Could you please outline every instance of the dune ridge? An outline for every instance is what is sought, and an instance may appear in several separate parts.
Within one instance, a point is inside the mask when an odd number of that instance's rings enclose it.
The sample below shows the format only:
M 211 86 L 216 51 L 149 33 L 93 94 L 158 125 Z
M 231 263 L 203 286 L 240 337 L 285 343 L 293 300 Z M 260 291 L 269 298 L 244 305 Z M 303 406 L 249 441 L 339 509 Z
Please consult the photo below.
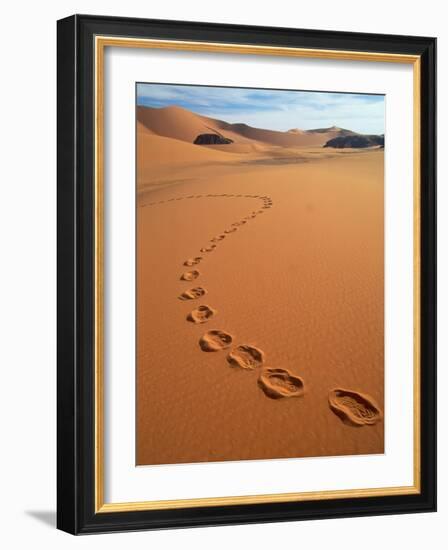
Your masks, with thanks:
M 383 151 L 330 151 L 320 148 L 272 144 L 278 136 L 254 132 L 244 124 L 225 130 L 226 122 L 185 116 L 179 126 L 174 108 L 170 130 L 161 116 L 156 126 L 146 112 L 146 126 L 139 118 L 137 128 L 137 248 L 137 334 L 137 464 L 161 464 L 227 460 L 380 453 L 384 450 L 383 404 L 382 291 L 382 181 Z M 197 146 L 186 138 L 215 131 L 235 141 L 229 145 Z M 308 139 L 344 129 L 289 130 L 293 138 Z M 348 393 L 333 395 L 331 388 Z M 161 131 L 177 137 L 161 136 Z
M 231 123 L 203 116 L 178 106 L 172 106 L 160 108 L 137 106 L 137 121 L 145 130 L 163 137 L 180 140 L 191 144 L 202 134 L 214 133 L 218 136 L 229 139 L 236 145 L 265 145 L 283 147 L 317 147 L 322 146 L 330 140 L 341 136 L 356 135 L 356 133 L 335 126 L 323 129 L 301 130 L 296 128 L 285 132 L 252 127 L 243 123 Z M 227 146 L 217 145 L 222 149 Z

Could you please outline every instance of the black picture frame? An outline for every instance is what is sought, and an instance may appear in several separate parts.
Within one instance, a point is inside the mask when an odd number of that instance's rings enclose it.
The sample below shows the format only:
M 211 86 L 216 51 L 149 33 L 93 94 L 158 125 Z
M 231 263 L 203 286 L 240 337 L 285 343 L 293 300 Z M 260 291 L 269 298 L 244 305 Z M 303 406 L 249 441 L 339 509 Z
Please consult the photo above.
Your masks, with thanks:
M 57 491 L 58 495 L 57 528 L 73 534 L 314 519 L 426 512 L 436 511 L 436 124 L 436 38 L 263 27 L 78 15 L 57 21 L 58 73 L 57 81 L 58 101 L 57 113 L 58 243 L 58 289 L 57 293 L 58 339 L 57 408 L 58 424 Z M 416 494 L 235 505 L 96 513 L 95 507 L 95 429 L 94 326 L 95 304 L 94 287 L 95 265 L 94 227 L 95 217 L 94 176 L 95 170 L 94 85 L 94 39 L 96 35 L 175 40 L 297 48 L 389 53 L 420 56 L 421 74 L 420 86 L 421 108 L 420 141 L 421 193 L 420 200 L 421 270 L 420 307 L 421 375 L 420 492 Z

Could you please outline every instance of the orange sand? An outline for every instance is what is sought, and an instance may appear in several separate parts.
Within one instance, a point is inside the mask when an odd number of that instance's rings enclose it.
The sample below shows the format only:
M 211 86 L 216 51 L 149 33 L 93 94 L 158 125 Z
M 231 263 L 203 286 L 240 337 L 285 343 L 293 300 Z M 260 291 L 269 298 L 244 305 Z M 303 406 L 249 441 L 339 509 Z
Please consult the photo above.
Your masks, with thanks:
M 233 127 L 231 135 L 224 124 L 181 109 L 145 110 L 138 112 L 137 313 L 137 464 L 152 464 L 378 453 L 384 452 L 383 339 L 384 290 L 383 241 L 383 150 L 341 151 L 324 149 L 301 132 L 286 132 L 284 138 Z M 233 145 L 199 146 L 190 143 L 207 125 L 236 140 Z M 231 343 L 215 333 L 210 339 L 221 351 L 202 351 L 199 340 L 214 329 L 231 338 Z M 198 286 L 207 292 L 194 300 L 178 300 L 180 294 Z M 333 391 L 339 387 L 354 392 L 335 404 Z M 199 252 L 213 244 L 217 246 L 208 252 Z M 198 272 L 186 280 L 181 275 Z M 301 141 L 291 142 L 289 135 Z

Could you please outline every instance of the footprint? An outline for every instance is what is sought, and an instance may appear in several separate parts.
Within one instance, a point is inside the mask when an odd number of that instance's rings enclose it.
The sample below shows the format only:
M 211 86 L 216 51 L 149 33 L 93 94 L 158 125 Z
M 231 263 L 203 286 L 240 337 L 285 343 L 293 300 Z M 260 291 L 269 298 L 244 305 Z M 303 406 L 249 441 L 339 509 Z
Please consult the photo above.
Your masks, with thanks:
M 204 288 L 200 287 L 195 287 L 184 292 L 177 298 L 184 301 L 187 300 L 191 300 L 199 298 L 205 295 L 207 292 Z
M 268 367 L 270 368 L 264 368 L 259 378 L 258 384 L 267 396 L 274 399 L 285 397 L 300 397 L 304 395 L 304 383 L 302 379 L 285 369 Z
M 211 242 L 218 242 L 224 239 L 225 237 L 225 235 L 221 235 L 223 234 L 217 236 L 212 239 L 211 238 Z
M 232 227 L 234 228 L 227 229 L 223 232 L 227 234 L 237 231 L 237 227 Z
M 233 339 L 231 335 L 223 331 L 219 330 L 210 330 L 202 336 L 198 343 L 203 351 L 208 352 L 220 351 L 227 348 L 231 346 Z
M 373 425 L 380 421 L 382 417 L 381 411 L 374 401 L 370 396 L 350 390 L 337 388 L 330 391 L 328 399 L 330 407 L 336 415 L 340 417 L 344 423 L 354 426 L 358 426 Z
M 236 223 L 232 223 L 231 226 L 233 227 L 237 227 L 243 224 L 240 222 L 234 222 Z
M 207 305 L 201 305 L 188 314 L 187 320 L 194 323 L 205 323 L 218 312 Z
M 180 279 L 184 281 L 192 281 L 199 277 L 200 273 L 198 270 L 194 270 L 183 273 L 180 278 Z
M 240 368 L 252 370 L 262 365 L 264 361 L 265 356 L 263 351 L 253 346 L 247 345 L 239 345 L 230 352 L 226 360 L 233 366 L 242 367 Z
M 188 266 L 193 266 L 198 264 L 203 258 L 201 257 L 193 257 L 195 258 L 191 258 L 185 261 L 183 265 Z
M 216 248 L 216 244 L 213 244 L 206 247 L 201 248 L 200 251 L 201 252 L 208 252 L 212 251 Z

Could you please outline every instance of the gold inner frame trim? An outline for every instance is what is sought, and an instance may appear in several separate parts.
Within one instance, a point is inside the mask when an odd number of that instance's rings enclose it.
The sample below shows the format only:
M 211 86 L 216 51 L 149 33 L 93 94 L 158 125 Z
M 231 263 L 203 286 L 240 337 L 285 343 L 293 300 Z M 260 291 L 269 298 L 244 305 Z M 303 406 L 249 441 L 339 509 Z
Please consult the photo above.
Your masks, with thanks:
M 187 41 L 127 38 L 108 36 L 96 36 L 94 44 L 95 68 L 95 266 L 95 318 L 94 322 L 95 330 L 94 362 L 95 376 L 95 422 L 94 427 L 95 447 L 95 490 L 94 503 L 95 513 L 102 513 L 233 505 L 304 501 L 419 494 L 421 477 L 420 406 L 420 286 L 421 253 L 420 248 L 420 198 L 421 194 L 420 163 L 421 146 L 420 139 L 421 100 L 420 95 L 421 74 L 420 67 L 421 63 L 420 56 L 370 52 L 314 49 Z M 212 53 L 278 56 L 339 60 L 398 63 L 413 64 L 413 196 L 414 200 L 413 223 L 413 259 L 414 335 L 413 396 L 414 452 L 413 485 L 408 486 L 253 495 L 138 502 L 104 503 L 104 303 L 104 53 L 106 47 L 137 48 L 148 48 L 164 50 L 192 51 Z

